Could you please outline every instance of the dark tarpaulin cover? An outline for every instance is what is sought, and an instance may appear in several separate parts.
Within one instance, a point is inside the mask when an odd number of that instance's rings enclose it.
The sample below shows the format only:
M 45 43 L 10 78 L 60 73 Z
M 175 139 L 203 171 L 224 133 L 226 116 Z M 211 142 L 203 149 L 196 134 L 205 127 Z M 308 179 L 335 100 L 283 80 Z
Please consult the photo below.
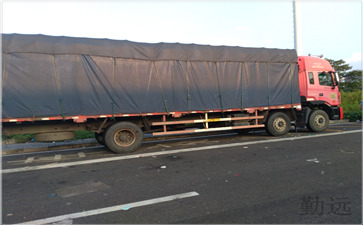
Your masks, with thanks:
M 46 36 L 41 35 L 2 34 L 3 93 L 2 106 L 3 118 L 16 118 L 85 115 L 146 113 L 222 109 L 237 109 L 300 103 L 297 58 L 295 50 L 217 46 L 171 43 L 150 44 L 116 40 Z

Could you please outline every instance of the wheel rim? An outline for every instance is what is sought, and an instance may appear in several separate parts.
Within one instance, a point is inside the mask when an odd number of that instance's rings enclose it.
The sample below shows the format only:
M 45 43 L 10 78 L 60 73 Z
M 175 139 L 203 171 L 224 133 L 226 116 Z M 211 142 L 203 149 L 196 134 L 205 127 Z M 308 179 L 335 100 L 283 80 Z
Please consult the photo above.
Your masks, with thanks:
M 116 144 L 123 147 L 127 147 L 132 145 L 136 140 L 136 133 L 130 129 L 122 129 L 118 131 L 117 131 L 114 136 L 114 140 Z
M 280 132 L 285 130 L 287 125 L 286 121 L 282 118 L 279 117 L 275 119 L 273 125 L 275 130 L 280 131 Z
M 317 115 L 314 120 L 314 125 L 315 123 L 316 127 L 321 128 L 325 126 L 326 122 L 325 118 L 323 118 L 325 117 L 321 115 Z

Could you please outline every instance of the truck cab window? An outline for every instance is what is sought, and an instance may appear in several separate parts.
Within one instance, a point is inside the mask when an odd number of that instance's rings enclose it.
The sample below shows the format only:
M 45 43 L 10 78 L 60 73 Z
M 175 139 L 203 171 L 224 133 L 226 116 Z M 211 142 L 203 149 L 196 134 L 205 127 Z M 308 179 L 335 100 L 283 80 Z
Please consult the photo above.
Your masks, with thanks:
M 313 74 L 314 73 L 310 72 L 308 73 L 309 77 L 310 84 L 314 84 L 314 79 Z
M 333 86 L 333 82 L 331 74 L 327 73 L 323 73 L 325 72 L 321 73 L 318 75 L 319 79 L 319 84 L 323 86 Z

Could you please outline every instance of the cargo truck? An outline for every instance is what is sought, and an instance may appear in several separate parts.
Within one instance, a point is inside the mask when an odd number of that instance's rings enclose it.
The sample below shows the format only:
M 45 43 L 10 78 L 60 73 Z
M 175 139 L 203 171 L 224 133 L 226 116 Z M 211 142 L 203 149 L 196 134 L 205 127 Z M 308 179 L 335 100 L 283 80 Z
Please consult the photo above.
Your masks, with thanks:
M 243 133 L 250 129 L 265 128 L 268 134 L 280 136 L 288 133 L 293 122 L 297 126 L 306 126 L 311 132 L 321 132 L 327 129 L 329 120 L 342 119 L 341 97 L 338 87 L 339 79 L 329 62 L 318 57 L 306 56 L 298 57 L 295 50 L 283 49 L 252 48 L 171 43 L 160 43 L 152 44 L 118 40 L 64 37 L 39 35 L 2 34 L 2 135 L 23 134 L 35 134 L 35 141 L 59 141 L 73 138 L 75 130 L 84 130 L 93 131 L 97 140 L 115 153 L 126 153 L 134 151 L 141 145 L 145 134 L 156 136 L 230 130 Z

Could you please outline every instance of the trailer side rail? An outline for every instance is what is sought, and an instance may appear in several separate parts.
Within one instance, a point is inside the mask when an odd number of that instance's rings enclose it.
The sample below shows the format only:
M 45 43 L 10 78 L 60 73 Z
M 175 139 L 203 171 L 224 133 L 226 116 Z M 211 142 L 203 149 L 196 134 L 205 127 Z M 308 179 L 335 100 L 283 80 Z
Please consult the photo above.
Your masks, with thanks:
M 215 118 L 209 119 L 208 117 L 208 113 L 204 114 L 205 118 L 204 119 L 192 120 L 170 121 L 166 121 L 166 117 L 167 116 L 163 115 L 163 121 L 161 122 L 153 122 L 152 124 L 153 126 L 162 125 L 163 127 L 163 132 L 153 132 L 152 134 L 153 136 L 173 134 L 180 134 L 200 132 L 221 131 L 226 130 L 239 129 L 256 128 L 260 128 L 265 126 L 264 124 L 260 124 L 258 123 L 258 119 L 262 119 L 265 117 L 263 116 L 258 116 L 258 111 L 255 111 L 255 115 L 253 116 L 242 117 L 220 118 Z M 236 120 L 240 121 L 243 120 L 255 120 L 255 124 L 251 125 L 235 126 L 230 126 L 218 127 L 210 128 L 209 125 L 210 122 L 212 122 L 237 121 Z M 205 128 L 203 129 L 179 130 L 181 131 L 167 131 L 167 126 L 170 125 L 184 124 L 188 124 L 189 123 L 203 123 Z
M 295 108 L 298 110 L 302 110 L 301 103 L 295 104 L 290 104 L 269 106 L 245 108 L 241 109 L 240 108 L 236 109 L 227 109 L 221 110 L 221 109 L 198 111 L 187 111 L 173 112 L 165 113 L 167 112 L 144 113 L 138 113 L 126 114 L 122 113 L 118 114 L 112 114 L 90 115 L 57 116 L 43 117 L 14 118 L 3 118 L 1 123 L 11 123 L 43 121 L 66 120 L 72 120 L 76 123 L 83 123 L 90 119 L 119 118 L 126 117 L 151 116 L 155 116 L 170 115 L 176 118 L 181 117 L 184 115 L 193 114 L 215 113 L 232 112 L 241 112 L 245 111 L 249 113 L 253 113 L 256 111 L 264 111 L 269 110 L 284 109 Z

